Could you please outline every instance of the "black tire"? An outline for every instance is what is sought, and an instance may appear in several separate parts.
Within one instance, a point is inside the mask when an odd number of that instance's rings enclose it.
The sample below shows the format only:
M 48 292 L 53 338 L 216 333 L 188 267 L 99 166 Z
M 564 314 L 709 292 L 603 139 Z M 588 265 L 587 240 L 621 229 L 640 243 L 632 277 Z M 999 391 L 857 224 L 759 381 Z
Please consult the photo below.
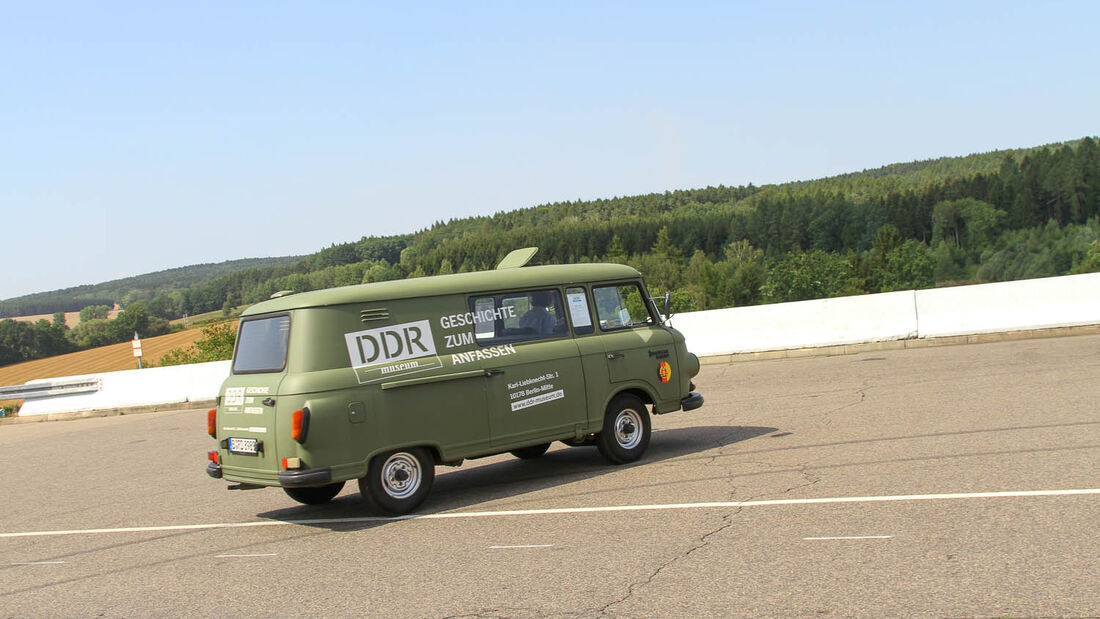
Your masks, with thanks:
M 516 457 L 522 459 L 533 459 L 542 456 L 549 448 L 551 444 L 549 442 L 544 444 L 534 445 L 510 451 L 511 454 Z
M 392 515 L 405 514 L 417 508 L 426 498 L 430 492 L 434 479 L 434 460 L 425 448 L 409 448 L 396 450 L 378 455 L 371 460 L 367 476 L 358 480 L 360 492 L 365 500 L 375 511 Z
M 283 488 L 284 492 L 291 498 L 300 503 L 310 505 L 319 505 L 327 503 L 333 499 L 343 489 L 345 482 L 342 481 L 318 487 Z
M 612 400 L 606 412 L 602 429 L 595 442 L 601 454 L 613 464 L 622 464 L 636 461 L 643 455 L 649 444 L 651 432 L 651 425 L 648 411 L 641 399 L 629 394 L 621 394 Z

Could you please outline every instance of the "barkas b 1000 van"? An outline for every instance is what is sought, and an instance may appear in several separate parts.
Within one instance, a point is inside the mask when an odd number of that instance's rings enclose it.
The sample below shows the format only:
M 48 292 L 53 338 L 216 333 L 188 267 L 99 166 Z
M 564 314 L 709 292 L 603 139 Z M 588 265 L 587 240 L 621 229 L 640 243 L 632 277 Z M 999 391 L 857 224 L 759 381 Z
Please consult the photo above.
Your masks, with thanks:
M 279 296 L 248 308 L 241 317 L 231 371 L 208 418 L 208 432 L 219 444 L 209 455 L 208 475 L 237 483 L 236 488 L 281 487 L 294 501 L 317 505 L 335 498 L 347 480 L 358 480 L 359 491 L 376 512 L 406 514 L 422 503 L 432 487 L 435 465 L 459 465 L 463 460 L 509 452 L 520 458 L 538 458 L 557 440 L 572 446 L 593 445 L 613 464 L 640 459 L 651 440 L 650 415 L 696 409 L 704 403 L 691 381 L 701 367 L 680 333 L 663 323 L 638 271 L 628 266 L 609 264 L 524 266 L 536 250 L 531 248 L 510 253 L 495 270 L 369 284 Z

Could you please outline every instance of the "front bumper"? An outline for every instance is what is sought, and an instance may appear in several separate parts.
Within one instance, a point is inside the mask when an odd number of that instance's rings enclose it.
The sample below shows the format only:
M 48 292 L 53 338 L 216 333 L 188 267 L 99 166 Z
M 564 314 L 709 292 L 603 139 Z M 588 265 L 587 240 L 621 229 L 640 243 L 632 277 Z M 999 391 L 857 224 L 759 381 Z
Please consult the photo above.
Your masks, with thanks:
M 703 397 L 700 393 L 692 392 L 689 395 L 681 400 L 681 406 L 683 411 L 690 411 L 701 407 L 705 401 Z

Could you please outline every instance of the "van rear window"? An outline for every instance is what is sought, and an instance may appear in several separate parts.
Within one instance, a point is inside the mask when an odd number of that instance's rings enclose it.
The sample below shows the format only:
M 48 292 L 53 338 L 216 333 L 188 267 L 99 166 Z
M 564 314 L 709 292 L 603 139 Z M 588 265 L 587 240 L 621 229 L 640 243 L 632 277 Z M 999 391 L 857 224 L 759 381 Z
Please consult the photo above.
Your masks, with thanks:
M 246 321 L 242 322 L 236 348 L 233 366 L 233 374 L 249 373 L 278 372 L 285 369 L 289 336 L 290 320 L 289 316 L 284 315 Z

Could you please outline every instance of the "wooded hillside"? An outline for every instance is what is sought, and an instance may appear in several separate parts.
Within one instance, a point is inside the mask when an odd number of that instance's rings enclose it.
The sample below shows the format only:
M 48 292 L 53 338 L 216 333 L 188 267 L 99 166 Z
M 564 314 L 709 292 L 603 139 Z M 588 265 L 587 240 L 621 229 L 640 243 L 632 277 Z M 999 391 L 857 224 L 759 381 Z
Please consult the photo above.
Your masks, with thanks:
M 336 244 L 304 258 L 268 259 L 258 264 L 228 263 L 174 278 L 171 271 L 97 286 L 33 295 L 0 303 L 0 311 L 33 307 L 35 313 L 79 309 L 83 305 L 138 304 L 151 318 L 170 319 L 261 301 L 280 289 L 300 291 L 411 277 L 492 268 L 509 250 L 527 246 L 540 246 L 540 263 L 623 262 L 642 270 L 655 294 L 671 291 L 679 311 L 1100 271 L 1100 149 L 1094 137 L 1068 143 L 892 165 L 824 179 L 765 186 L 715 187 L 600 200 L 560 202 L 481 217 L 451 220 L 414 233 L 387 237 L 366 236 L 356 242 Z

